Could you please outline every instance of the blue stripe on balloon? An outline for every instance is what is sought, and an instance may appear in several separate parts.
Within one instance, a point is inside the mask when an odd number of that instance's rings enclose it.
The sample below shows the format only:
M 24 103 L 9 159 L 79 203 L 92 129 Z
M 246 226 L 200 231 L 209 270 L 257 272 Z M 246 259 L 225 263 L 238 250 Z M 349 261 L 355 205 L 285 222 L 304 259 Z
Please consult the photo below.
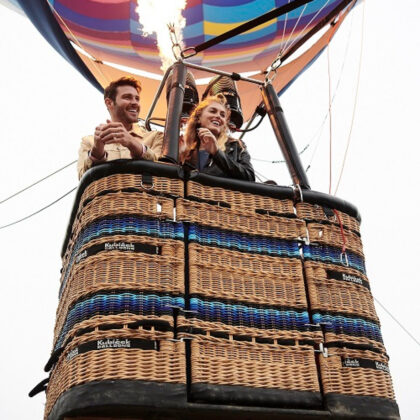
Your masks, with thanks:
M 233 2 L 224 1 L 220 4 L 215 4 L 215 2 L 207 1 L 203 2 L 203 18 L 205 21 L 219 23 L 226 23 L 230 24 L 235 23 L 241 24 L 246 22 L 275 8 L 275 4 L 274 0 L 256 0 L 252 1 L 249 1 L 244 4 L 238 4 L 238 2 L 232 1 Z
M 99 31 L 103 31 L 110 32 L 108 31 L 121 32 L 129 32 L 129 23 L 128 19 L 108 19 L 94 18 L 78 13 L 73 10 L 68 8 L 61 3 L 57 2 L 55 5 L 55 10 L 63 19 L 75 22 L 79 25 L 87 28 Z

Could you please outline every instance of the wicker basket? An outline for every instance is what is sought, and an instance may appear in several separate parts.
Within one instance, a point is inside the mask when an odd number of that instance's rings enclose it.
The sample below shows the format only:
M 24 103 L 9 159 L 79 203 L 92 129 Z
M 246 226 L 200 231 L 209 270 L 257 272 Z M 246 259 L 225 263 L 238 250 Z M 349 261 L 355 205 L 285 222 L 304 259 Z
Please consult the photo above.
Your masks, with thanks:
M 88 200 L 89 201 L 95 197 L 105 193 L 125 191 L 133 191 L 146 192 L 155 194 L 166 195 L 173 197 L 183 197 L 184 193 L 184 181 L 179 179 L 173 179 L 164 177 L 148 176 L 144 184 L 142 174 L 115 174 L 102 178 L 89 184 L 84 191 L 79 203 L 79 212 Z
M 174 214 L 174 200 L 168 198 L 151 195 L 144 192 L 140 193 L 119 192 L 117 193 L 111 193 L 94 198 L 87 204 L 82 209 L 77 215 L 74 221 L 71 238 L 76 237 L 84 227 L 92 222 L 92 221 L 106 217 L 112 217 L 115 215 L 141 215 L 160 219 L 173 220 Z
M 206 400 L 206 393 L 209 400 L 215 403 L 213 395 L 219 391 L 219 395 L 222 399 L 224 393 L 234 390 L 233 402 L 244 403 L 250 400 L 257 400 L 259 405 L 275 405 L 276 392 L 270 396 L 260 390 L 271 390 L 278 391 L 277 395 L 279 402 L 281 398 L 281 391 L 307 391 L 316 393 L 320 391 L 313 347 L 306 345 L 299 345 L 289 346 L 236 341 L 203 336 L 196 336 L 191 342 L 191 395 L 193 399 Z M 289 399 L 288 404 L 293 406 L 293 401 Z M 203 386 L 207 391 L 202 392 Z
M 175 239 L 184 240 L 184 228 L 181 223 L 177 223 L 165 221 L 133 215 L 117 215 L 107 217 L 94 221 L 89 224 L 76 236 L 74 235 L 67 245 L 67 249 L 63 257 L 63 265 L 66 265 L 71 259 L 76 257 L 82 247 L 88 243 L 98 238 L 119 235 L 127 235 L 156 237 L 166 239 Z
M 345 228 L 350 230 L 356 233 L 356 234 L 360 234 L 360 224 L 358 220 L 352 217 L 347 214 L 337 210 L 339 218 L 337 218 L 336 214 L 324 211 L 323 207 L 319 205 L 301 202 L 296 204 L 296 213 L 299 218 L 309 222 L 317 222 L 333 224 L 340 227 L 340 221 Z
M 391 377 L 389 373 L 388 364 L 388 359 L 385 355 L 367 350 L 358 350 L 332 347 L 328 349 L 328 357 L 319 356 L 323 390 L 325 394 L 332 393 L 352 395 L 380 397 L 395 400 Z
M 193 338 L 198 334 L 225 338 L 232 337 L 247 341 L 254 340 L 265 342 L 275 342 L 273 340 L 286 341 L 293 343 L 297 341 L 307 341 L 315 344 L 323 342 L 323 335 L 321 330 L 312 331 L 309 327 L 300 330 L 296 329 L 280 330 L 282 329 L 260 329 L 251 327 L 230 325 L 225 323 L 217 322 L 211 322 L 195 318 L 194 315 L 189 313 L 188 317 L 181 315 L 177 317 L 177 336 L 180 338 Z
M 312 223 L 308 223 L 307 227 L 309 234 L 310 243 L 318 243 L 337 247 L 342 249 L 344 245 L 349 250 L 359 255 L 363 256 L 363 248 L 360 236 L 351 231 L 344 229 L 341 231 L 340 227 L 328 224 Z
M 47 391 L 47 400 L 45 412 L 46 418 L 61 394 L 74 386 L 95 381 L 124 379 L 131 380 L 186 384 L 185 352 L 184 343 L 169 341 L 151 332 L 140 330 L 110 330 L 108 331 L 96 331 L 77 338 L 70 343 L 60 357 L 51 375 Z
M 336 269 L 327 264 L 305 261 L 304 267 L 307 283 L 310 306 L 312 311 L 335 312 L 350 314 L 354 316 L 358 315 L 372 320 L 375 322 L 379 322 L 376 312 L 372 295 L 370 291 L 368 280 L 366 276 L 355 270 L 348 268 L 342 268 Z
M 302 270 L 300 261 L 296 259 L 272 257 L 246 254 L 212 247 L 207 247 L 189 243 L 189 288 L 190 294 L 215 298 L 247 302 L 254 304 L 261 304 L 287 306 L 302 308 L 307 308 L 307 304 Z
M 229 207 L 240 211 L 249 212 L 251 211 L 259 213 L 270 213 L 278 215 L 295 216 L 294 204 L 292 200 L 284 199 L 283 200 L 259 195 L 224 189 L 225 188 L 207 186 L 191 181 L 187 181 L 187 197 L 192 197 L 201 201 L 206 201 L 214 204 L 218 203 L 225 207 Z
M 225 229 L 229 229 L 251 234 L 273 236 L 277 238 L 288 239 L 293 240 L 297 238 L 303 238 L 306 234 L 305 223 L 299 219 L 256 214 L 255 211 L 250 211 L 245 208 L 234 207 L 232 209 L 210 204 L 191 201 L 183 199 L 176 199 L 176 206 L 177 220 L 205 225 Z
M 251 275 L 262 274 L 273 275 L 290 278 L 294 281 L 299 281 L 302 277 L 302 263 L 300 259 L 294 258 L 281 258 L 264 255 L 239 252 L 233 250 L 208 246 L 203 246 L 196 243 L 189 243 L 188 247 L 189 251 L 189 260 L 191 264 L 199 266 L 220 269 L 221 267 L 241 271 L 246 271 Z
M 132 315 L 142 317 L 147 319 L 164 321 L 170 325 L 173 325 L 173 307 L 178 307 L 183 308 L 184 304 L 184 298 L 162 294 L 124 291 L 120 292 L 116 292 L 99 293 L 86 297 L 70 307 L 67 312 L 61 312 L 57 318 L 55 326 L 54 341 L 54 349 L 60 348 L 66 340 L 66 339 L 77 331 L 83 329 L 90 320 L 94 323 L 101 322 L 102 324 L 109 323 L 113 323 L 114 316 L 119 315 L 123 318 L 119 322 L 123 324 L 131 322 Z M 124 322 L 124 316 L 128 318 Z
M 379 322 L 375 322 L 371 320 L 362 318 L 358 316 L 354 316 L 352 317 L 341 314 L 333 313 L 326 313 L 312 312 L 312 319 L 314 323 L 323 325 L 324 334 L 326 343 L 334 343 L 338 342 L 350 344 L 354 346 L 369 346 L 374 348 L 381 352 L 385 351 L 381 332 Z
M 83 246 L 78 253 L 63 268 L 62 291 L 61 295 L 60 306 L 71 304 L 82 296 L 102 290 L 116 289 L 145 290 L 171 292 L 179 294 L 184 292 L 184 243 L 179 241 L 149 237 L 115 235 L 94 240 Z

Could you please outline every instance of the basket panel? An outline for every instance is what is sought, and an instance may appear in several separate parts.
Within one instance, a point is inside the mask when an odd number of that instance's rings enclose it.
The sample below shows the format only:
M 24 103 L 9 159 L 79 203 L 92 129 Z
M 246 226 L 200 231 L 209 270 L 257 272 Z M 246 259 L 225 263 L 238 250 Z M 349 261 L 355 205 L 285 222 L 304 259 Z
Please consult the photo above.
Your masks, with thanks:
M 72 228 L 72 237 L 76 237 L 85 226 L 98 219 L 124 214 L 125 215 L 142 215 L 160 219 L 173 220 L 174 199 L 156 196 L 144 192 L 138 193 L 119 192 L 117 193 L 111 193 L 96 197 L 82 208 L 81 212 L 77 215 Z
M 211 246 L 249 253 L 283 257 L 293 257 L 300 258 L 299 242 L 280 239 L 271 237 L 257 236 L 236 232 L 214 228 L 210 228 L 198 225 L 191 225 L 189 229 L 188 236 L 189 241 L 195 243 L 202 245 Z
M 231 270 L 221 267 L 206 267 L 190 265 L 189 273 L 190 285 L 190 294 L 226 300 L 241 301 L 258 305 L 276 305 L 285 306 L 289 305 L 300 308 L 307 308 L 306 296 L 304 287 L 303 278 L 298 280 L 266 274 L 262 275 L 252 274 L 244 270 Z
M 101 194 L 109 192 L 116 192 L 126 190 L 136 190 L 140 192 L 144 192 L 165 195 L 169 195 L 175 197 L 183 197 L 184 193 L 184 181 L 179 179 L 173 179 L 164 177 L 148 176 L 143 185 L 143 176 L 140 174 L 114 174 L 109 176 L 104 177 L 89 184 L 84 191 L 80 200 L 79 211 L 83 206 L 85 202 Z M 152 184 L 150 184 L 150 180 L 152 180 Z
M 314 261 L 324 263 L 329 263 L 338 270 L 345 268 L 349 268 L 357 270 L 362 274 L 366 275 L 366 271 L 364 257 L 350 251 L 343 253 L 341 248 L 332 247 L 327 245 L 321 245 L 311 244 L 309 245 L 303 244 L 303 255 L 305 260 Z
M 190 293 L 215 298 L 241 301 L 258 304 L 290 306 L 302 308 L 307 308 L 306 297 L 301 263 L 298 259 L 278 258 L 247 254 L 211 247 L 206 247 L 195 244 L 189 244 L 189 287 Z
M 323 389 L 325 394 L 331 393 L 379 397 L 395 400 L 391 377 L 389 373 L 388 364 L 388 358 L 382 354 L 365 350 L 358 350 L 334 348 L 328 348 L 329 357 L 320 356 L 320 364 Z
M 182 221 L 193 222 L 222 229 L 227 227 L 233 230 L 256 235 L 264 235 L 273 236 L 277 238 L 288 239 L 292 240 L 306 235 L 305 223 L 299 219 L 256 214 L 255 212 L 251 212 L 246 208 L 227 208 L 209 204 L 190 201 L 183 199 L 177 199 L 176 204 L 177 216 L 177 220 Z
M 51 375 L 47 391 L 46 417 L 61 394 L 74 386 L 95 381 L 124 379 L 170 383 L 186 383 L 185 372 L 185 354 L 184 343 L 178 342 L 176 343 L 147 336 L 142 332 L 131 332 L 127 334 L 121 334 L 121 331 L 107 331 L 92 337 L 85 337 L 77 343 L 75 342 L 68 346 L 60 358 Z M 93 350 L 81 353 L 83 346 L 92 344 Z M 141 340 L 144 348 L 136 348 L 135 343 Z M 154 349 L 147 349 L 150 344 Z M 121 345 L 119 349 L 117 339 Z
M 237 385 L 256 388 L 265 388 L 289 390 L 314 391 L 319 391 L 318 380 L 313 347 L 309 346 L 286 346 L 252 343 L 247 343 L 199 336 L 191 342 L 191 383 L 204 383 L 218 385 Z
M 128 292 L 107 292 L 97 293 L 78 302 L 69 308 L 68 312 L 59 317 L 56 322 L 55 329 L 55 349 L 61 347 L 69 333 L 75 328 L 81 328 L 80 324 L 84 321 L 100 316 L 104 317 L 118 315 L 137 315 L 159 319 L 166 320 L 172 324 L 173 320 L 173 306 L 184 308 L 184 298 L 154 293 Z
M 58 319 L 66 314 L 70 306 L 83 297 L 100 292 L 108 293 L 112 291 L 119 291 L 123 290 L 173 293 L 177 295 L 184 293 L 184 261 L 173 258 L 164 258 L 160 256 L 139 255 L 139 256 L 113 251 L 105 254 L 94 256 L 74 269 L 68 281 L 60 300 L 57 315 Z
M 205 246 L 195 243 L 189 243 L 188 247 L 189 251 L 189 259 L 192 264 L 203 267 L 215 268 L 224 267 L 228 267 L 233 270 L 241 270 L 253 275 L 257 274 L 266 275 L 275 275 L 290 278 L 296 281 L 302 278 L 302 262 L 296 258 L 280 258 L 264 255 L 239 252 L 234 250 L 209 246 Z
M 354 270 L 346 268 L 340 268 L 340 270 L 332 270 L 330 265 L 305 261 L 304 266 L 307 281 L 308 293 L 311 309 L 315 311 L 329 312 L 334 311 L 351 315 L 357 315 L 368 318 L 376 322 L 379 322 L 374 305 L 373 298 L 369 288 L 367 277 Z
M 349 250 L 364 257 L 363 248 L 360 236 L 351 231 L 344 229 L 341 231 L 340 227 L 328 224 L 308 223 L 307 227 L 309 234 L 310 243 L 317 243 L 334 246 L 342 249 L 344 245 Z
M 241 211 L 251 211 L 259 213 L 264 212 L 269 212 L 280 215 L 294 216 L 295 212 L 292 200 L 285 199 L 283 200 L 247 193 L 224 189 L 225 188 L 207 186 L 191 181 L 187 181 L 187 196 L 196 198 L 197 199 L 214 203 L 221 203 L 233 209 L 237 209 Z
M 316 205 L 302 202 L 296 203 L 296 213 L 299 219 L 303 219 L 307 221 L 314 221 L 324 223 L 331 223 L 338 226 L 340 225 L 340 222 L 335 214 L 326 214 L 322 206 L 315 204 Z M 350 216 L 349 215 L 338 210 L 336 210 L 342 223 L 344 227 L 356 233 L 360 234 L 360 225 L 359 221 L 355 218 Z
M 312 314 L 312 318 L 315 323 L 319 323 L 324 326 L 325 338 L 327 343 L 339 341 L 350 342 L 354 344 L 363 344 L 373 346 L 381 350 L 384 348 L 382 336 L 379 323 L 359 317 L 354 316 L 352 317 L 335 313 L 320 313 L 316 312 Z
M 94 221 L 85 227 L 79 234 L 69 241 L 66 252 L 63 258 L 63 263 L 67 269 L 63 271 L 60 292 L 61 293 L 69 273 L 69 268 L 83 247 L 89 243 L 96 244 L 98 239 L 112 237 L 139 237 L 138 241 L 146 243 L 154 238 L 179 240 L 183 240 L 184 236 L 184 228 L 181 223 L 177 223 L 161 221 L 154 219 L 147 219 L 135 216 L 122 216 L 122 215 Z M 143 237 L 148 237 L 145 241 L 141 241 Z
M 89 241 L 74 250 L 73 254 L 67 254 L 66 259 L 63 263 L 63 278 L 69 270 L 89 260 L 94 255 L 99 255 L 118 251 L 126 253 L 129 255 L 158 255 L 164 258 L 175 258 L 184 261 L 184 242 L 168 239 L 163 239 L 147 236 L 123 235 L 113 235 L 111 236 L 103 236 Z M 142 249 L 143 244 L 149 249 Z M 153 246 L 157 249 L 153 252 Z
M 323 339 L 322 331 L 309 331 L 309 328 L 302 330 L 260 329 L 251 327 L 231 325 L 219 322 L 211 322 L 195 318 L 191 315 L 190 317 L 180 316 L 177 319 L 177 325 L 178 337 L 183 338 L 194 338 L 198 334 L 225 338 L 234 337 L 240 337 L 241 340 L 250 341 L 255 339 L 262 341 L 270 340 L 270 342 L 276 340 L 284 341 L 285 340 L 290 341 L 292 345 L 297 341 L 309 341 L 315 343 L 321 343 Z

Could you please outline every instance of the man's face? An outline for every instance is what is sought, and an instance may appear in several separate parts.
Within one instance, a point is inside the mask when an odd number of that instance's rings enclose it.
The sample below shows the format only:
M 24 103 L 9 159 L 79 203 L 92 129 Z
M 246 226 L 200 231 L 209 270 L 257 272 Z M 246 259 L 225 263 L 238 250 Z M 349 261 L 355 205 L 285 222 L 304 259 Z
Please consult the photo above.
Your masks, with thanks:
M 140 110 L 140 99 L 139 94 L 135 88 L 129 85 L 125 85 L 117 87 L 117 92 L 115 102 L 108 98 L 107 98 L 106 102 L 113 121 L 120 122 L 124 124 L 131 124 L 138 121 L 138 118 Z

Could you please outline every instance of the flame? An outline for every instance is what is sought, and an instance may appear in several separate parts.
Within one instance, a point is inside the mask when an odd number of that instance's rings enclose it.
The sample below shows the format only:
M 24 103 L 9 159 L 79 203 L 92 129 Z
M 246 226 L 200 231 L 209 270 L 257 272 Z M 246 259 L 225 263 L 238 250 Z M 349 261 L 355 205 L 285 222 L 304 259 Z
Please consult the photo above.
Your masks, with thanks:
M 182 30 L 185 26 L 186 21 L 181 13 L 186 4 L 186 0 L 137 0 L 138 5 L 136 11 L 139 16 L 139 22 L 142 27 L 143 34 L 147 36 L 153 33 L 157 34 L 157 43 L 162 63 L 161 69 L 165 71 L 168 67 L 174 63 L 175 59 L 173 51 L 173 46 L 168 25 L 172 26 L 175 34 L 175 38 L 179 44 L 179 48 L 183 50 L 184 46 L 182 39 Z

